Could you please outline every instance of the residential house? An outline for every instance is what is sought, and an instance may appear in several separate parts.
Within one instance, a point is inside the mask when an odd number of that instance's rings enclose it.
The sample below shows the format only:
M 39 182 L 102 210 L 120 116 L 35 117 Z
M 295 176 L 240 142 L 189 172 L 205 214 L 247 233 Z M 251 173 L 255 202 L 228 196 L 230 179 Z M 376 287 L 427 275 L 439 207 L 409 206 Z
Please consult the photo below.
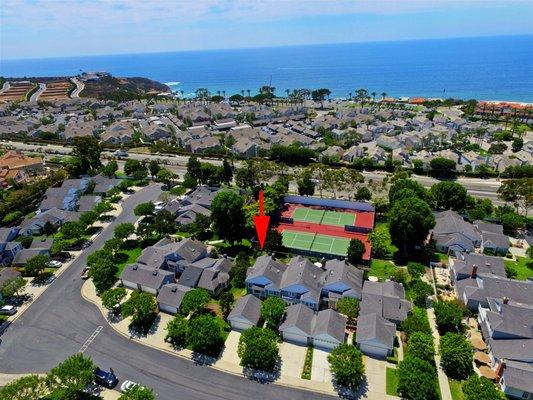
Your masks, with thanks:
M 175 283 L 169 283 L 161 286 L 157 295 L 157 303 L 160 311 L 163 311 L 172 314 L 176 314 L 180 308 L 183 298 L 187 292 L 192 289 Z
M 332 259 L 327 261 L 324 266 L 325 270 L 325 280 L 321 289 L 322 303 L 326 305 L 330 308 L 336 308 L 336 304 L 342 297 L 351 297 L 359 300 L 362 298 L 363 280 L 363 271 L 346 262 L 345 260 Z
M 253 294 L 259 298 L 263 299 L 269 296 L 273 296 L 280 297 L 280 288 L 283 275 L 288 266 L 274 259 L 274 257 L 270 255 L 264 255 L 257 258 L 253 266 L 247 269 L 247 277 L 245 282 L 248 293 Z
M 46 224 L 50 224 L 53 228 L 57 229 L 64 223 L 68 221 L 77 221 L 79 217 L 79 213 L 78 212 L 62 210 L 57 208 L 53 208 L 39 213 L 32 217 L 26 219 L 21 223 L 19 235 L 28 236 L 41 234 Z
M 9 266 L 16 255 L 22 248 L 20 242 L 13 241 L 17 238 L 20 228 L 16 227 L 14 228 L 0 228 L 0 265 L 5 266 Z
M 17 252 L 12 262 L 12 266 L 24 266 L 28 260 L 39 255 L 50 256 L 50 251 L 52 246 L 55 240 L 51 238 L 44 238 L 40 240 L 34 238 L 29 248 L 25 249 L 24 248 Z
M 260 312 L 261 310 L 261 300 L 249 293 L 248 295 L 241 297 L 236 301 L 235 305 L 228 316 L 227 319 L 233 329 L 239 331 L 243 331 L 255 326 L 257 326 L 261 318 Z
M 157 295 L 162 286 L 166 284 L 173 283 L 174 279 L 174 273 L 170 271 L 166 271 L 161 269 L 156 269 L 136 263 L 136 264 L 127 265 L 121 274 L 120 279 L 123 285 L 129 289 L 143 291 L 155 295 Z
M 471 224 L 465 221 L 460 215 L 453 211 L 449 210 L 435 214 L 435 218 L 436 222 L 434 227 L 431 231 L 431 237 L 437 250 L 446 253 L 450 251 L 467 252 L 472 252 L 475 247 L 481 246 L 481 235 L 477 229 Z
M 473 277 L 479 273 L 484 274 L 489 274 L 506 277 L 506 274 L 503 259 L 499 257 L 488 256 L 475 253 L 456 253 L 455 257 L 449 257 L 449 261 L 450 277 L 452 282 Z
M 343 161 L 350 162 L 354 162 L 355 160 L 364 156 L 364 151 L 361 147 L 357 146 L 353 146 L 344 152 L 344 153 L 342 157 Z
M 396 328 L 395 324 L 382 317 L 376 313 L 370 313 L 368 314 L 360 315 L 357 320 L 356 343 L 358 348 L 366 355 L 379 358 L 384 358 L 392 354 L 396 332 Z
M 345 342 L 346 318 L 335 311 L 330 309 L 320 311 L 316 314 L 309 308 L 302 303 L 289 306 L 286 311 L 285 319 L 279 327 L 279 331 L 284 341 L 290 342 L 304 346 L 312 345 L 318 348 L 330 350 Z
M 8 267 L 4 268 L 0 268 L 0 289 L 6 284 L 6 282 L 10 281 L 21 276 L 21 273 L 14 268 Z M 2 291 L 0 290 L 0 300 L 2 300 Z
M 503 226 L 501 225 L 489 223 L 482 221 L 474 221 L 473 225 L 481 232 L 482 239 L 481 242 L 481 251 L 486 252 L 488 251 L 495 254 L 506 255 L 509 249 L 509 237 L 503 234 Z
M 375 313 L 384 318 L 398 325 L 406 319 L 408 314 L 412 307 L 411 303 L 405 299 L 405 289 L 401 284 L 393 281 L 379 282 L 365 281 L 363 286 L 362 299 L 360 303 L 359 316 Z

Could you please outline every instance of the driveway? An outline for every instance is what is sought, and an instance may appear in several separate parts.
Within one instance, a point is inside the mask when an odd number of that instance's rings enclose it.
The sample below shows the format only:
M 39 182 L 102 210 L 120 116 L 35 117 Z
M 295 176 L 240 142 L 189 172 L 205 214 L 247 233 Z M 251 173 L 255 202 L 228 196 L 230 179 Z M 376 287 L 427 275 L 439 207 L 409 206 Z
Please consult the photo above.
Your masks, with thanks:
M 301 346 L 294 344 L 286 342 L 282 342 L 279 347 L 279 351 L 281 359 L 281 375 L 293 377 L 300 378 L 303 369 L 307 347 Z
M 311 380 L 315 381 L 324 382 L 332 382 L 332 377 L 329 365 L 327 358 L 330 353 L 329 351 L 318 349 L 315 348 L 313 352 L 313 360 L 312 365 Z
M 242 372 L 242 367 L 239 366 L 240 362 L 240 359 L 237 353 L 238 345 L 241 334 L 239 331 L 232 330 L 229 334 L 225 342 L 225 347 L 221 357 L 216 363 L 215 365 L 222 364 L 227 368 L 234 367 L 230 369 L 235 369 L 236 372 Z
M 372 358 L 371 357 L 363 356 L 363 360 L 365 365 L 365 373 L 367 381 L 368 389 L 367 395 L 372 398 L 386 398 L 386 368 L 387 364 L 386 361 Z

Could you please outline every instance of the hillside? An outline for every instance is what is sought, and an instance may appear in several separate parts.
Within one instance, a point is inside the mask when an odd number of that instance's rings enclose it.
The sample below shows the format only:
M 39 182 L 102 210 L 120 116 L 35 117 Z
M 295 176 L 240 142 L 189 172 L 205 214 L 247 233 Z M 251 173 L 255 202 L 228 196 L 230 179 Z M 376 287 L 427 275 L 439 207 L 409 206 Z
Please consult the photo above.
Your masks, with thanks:
M 81 97 L 91 97 L 103 99 L 115 99 L 126 100 L 135 98 L 149 94 L 154 94 L 162 92 L 171 92 L 170 88 L 162 83 L 145 78 L 140 77 L 124 78 L 120 78 L 109 76 L 101 76 L 98 80 L 94 80 L 85 82 L 85 88 L 80 94 Z

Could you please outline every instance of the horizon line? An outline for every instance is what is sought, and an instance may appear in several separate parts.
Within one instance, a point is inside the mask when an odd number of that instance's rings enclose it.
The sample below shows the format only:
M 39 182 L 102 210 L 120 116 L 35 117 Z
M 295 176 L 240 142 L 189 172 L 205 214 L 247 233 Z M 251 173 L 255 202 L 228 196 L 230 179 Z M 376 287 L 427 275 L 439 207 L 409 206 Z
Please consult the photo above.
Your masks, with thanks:
M 466 36 L 439 37 L 437 38 L 416 38 L 406 39 L 355 41 L 339 42 L 310 43 L 302 44 L 291 44 L 264 46 L 223 47 L 219 48 L 179 50 L 171 50 L 152 52 L 144 52 L 106 53 L 78 55 L 39 57 L 15 58 L 3 58 L 3 61 L 17 61 L 40 60 L 57 59 L 82 58 L 116 56 L 139 55 L 161 54 L 182 53 L 209 52 L 236 50 L 274 49 L 277 48 L 306 47 L 335 45 L 366 44 L 371 43 L 397 43 L 412 42 L 435 41 L 450 40 L 473 39 L 483 39 L 507 37 L 522 37 L 533 36 L 533 33 L 492 35 Z

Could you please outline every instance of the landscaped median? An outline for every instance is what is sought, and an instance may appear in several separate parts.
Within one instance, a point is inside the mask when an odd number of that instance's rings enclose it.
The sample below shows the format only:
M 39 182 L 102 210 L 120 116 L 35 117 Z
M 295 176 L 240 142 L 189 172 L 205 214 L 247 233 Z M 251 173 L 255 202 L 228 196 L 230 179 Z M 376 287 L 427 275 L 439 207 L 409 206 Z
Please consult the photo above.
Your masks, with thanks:
M 167 334 L 165 327 L 174 317 L 164 313 L 159 313 L 150 332 L 146 335 L 140 335 L 132 331 L 130 327 L 131 318 L 123 318 L 115 317 L 112 312 L 103 307 L 101 300 L 97 295 L 94 285 L 91 280 L 87 280 L 82 287 L 81 294 L 84 299 L 96 305 L 99 309 L 106 320 L 113 329 L 123 336 L 129 339 L 161 351 L 196 362 L 200 361 L 199 360 L 198 354 L 186 348 L 177 349 L 171 344 L 164 340 Z M 237 363 L 238 357 L 229 357 L 225 356 L 225 352 L 233 352 L 237 355 L 237 346 L 238 340 L 226 341 L 225 346 L 217 359 L 211 359 L 208 357 L 202 358 L 205 364 L 220 371 L 237 375 L 244 376 L 243 367 Z M 281 375 L 274 383 L 284 386 L 288 386 L 300 389 L 332 395 L 336 394 L 331 382 L 320 382 L 288 376 Z

